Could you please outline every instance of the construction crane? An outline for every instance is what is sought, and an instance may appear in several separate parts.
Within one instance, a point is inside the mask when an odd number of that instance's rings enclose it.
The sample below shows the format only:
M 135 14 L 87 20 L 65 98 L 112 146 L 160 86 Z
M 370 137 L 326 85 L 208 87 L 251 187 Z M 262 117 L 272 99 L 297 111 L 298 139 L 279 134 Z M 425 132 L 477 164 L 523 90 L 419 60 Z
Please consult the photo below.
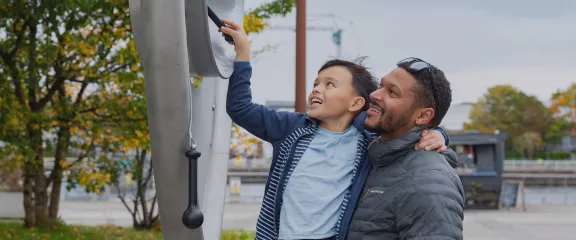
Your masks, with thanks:
M 306 29 L 310 31 L 319 31 L 332 32 L 332 41 L 336 46 L 336 56 L 339 60 L 342 57 L 341 34 L 343 30 L 339 28 L 333 27 L 311 26 L 306 27 Z M 296 31 L 296 28 L 287 26 L 272 26 L 267 29 L 274 30 L 285 30 Z

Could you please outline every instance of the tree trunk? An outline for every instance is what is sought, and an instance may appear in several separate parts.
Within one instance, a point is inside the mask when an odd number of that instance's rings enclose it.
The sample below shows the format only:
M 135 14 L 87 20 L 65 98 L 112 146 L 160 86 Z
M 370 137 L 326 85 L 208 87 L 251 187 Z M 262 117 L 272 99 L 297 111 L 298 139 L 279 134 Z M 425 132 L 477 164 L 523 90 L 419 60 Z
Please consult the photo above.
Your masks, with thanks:
M 143 218 L 142 219 L 142 225 L 149 229 L 150 224 L 150 220 L 148 217 L 148 210 L 146 198 L 146 194 L 148 182 L 147 176 L 144 176 L 144 165 L 146 157 L 146 150 L 142 149 L 141 150 L 139 155 L 137 155 L 139 164 L 139 168 L 138 170 L 139 172 L 138 177 L 139 175 L 138 184 L 138 192 L 140 196 L 139 198 L 141 206 Z
M 32 143 L 35 148 L 35 155 L 32 168 L 33 177 L 34 185 L 34 205 L 35 223 L 36 227 L 46 227 L 49 225 L 49 221 L 47 213 L 47 205 L 48 201 L 47 194 L 47 179 L 44 173 L 44 151 L 43 146 L 42 133 L 39 127 L 30 127 L 29 130 Z
M 25 211 L 25 227 L 30 227 L 43 226 L 47 217 L 46 206 L 46 202 L 47 198 L 46 193 L 46 178 L 43 172 L 44 168 L 43 163 L 42 131 L 38 124 L 32 122 L 27 125 L 28 138 L 30 142 L 30 147 L 32 156 L 28 156 L 24 166 L 23 172 L 24 174 L 23 198 Z
M 23 176 L 22 174 L 23 182 L 23 202 L 25 213 L 24 222 L 24 226 L 27 228 L 35 227 L 36 224 L 34 210 L 34 199 L 33 195 L 34 191 L 33 180 L 32 182 L 33 176 L 29 173 L 31 168 L 31 164 L 28 159 L 24 167 Z
M 52 188 L 50 196 L 50 204 L 48 210 L 48 216 L 51 220 L 56 221 L 58 217 L 58 213 L 59 209 L 61 188 L 62 184 L 63 170 L 60 164 L 61 161 L 67 161 L 66 156 L 67 156 L 68 148 L 70 141 L 70 128 L 67 126 L 60 126 L 58 133 L 58 137 L 55 155 L 55 163 L 50 178 L 52 184 Z

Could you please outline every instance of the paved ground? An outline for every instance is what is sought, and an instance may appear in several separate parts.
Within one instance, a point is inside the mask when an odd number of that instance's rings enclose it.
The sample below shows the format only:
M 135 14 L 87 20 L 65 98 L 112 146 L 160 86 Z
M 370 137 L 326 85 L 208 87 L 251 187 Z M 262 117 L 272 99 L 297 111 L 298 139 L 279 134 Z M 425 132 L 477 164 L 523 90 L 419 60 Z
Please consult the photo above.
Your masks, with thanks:
M 520 210 L 480 211 L 466 211 L 464 223 L 465 240 L 564 240 L 576 239 L 576 205 L 534 205 L 529 207 L 525 213 Z M 78 202 L 64 201 L 61 206 L 61 215 L 66 223 L 91 225 L 110 224 L 129 226 L 131 222 L 131 218 L 120 202 Z M 223 220 L 223 229 L 239 229 L 254 230 L 259 208 L 257 203 L 250 204 L 226 204 Z

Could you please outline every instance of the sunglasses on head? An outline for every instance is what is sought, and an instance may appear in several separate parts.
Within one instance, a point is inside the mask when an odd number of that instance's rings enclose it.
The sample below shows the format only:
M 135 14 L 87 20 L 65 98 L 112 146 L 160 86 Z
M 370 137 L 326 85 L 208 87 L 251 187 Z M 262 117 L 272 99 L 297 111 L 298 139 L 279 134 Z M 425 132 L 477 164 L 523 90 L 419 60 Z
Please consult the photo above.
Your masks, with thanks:
M 425 61 L 418 58 L 410 57 L 399 61 L 397 65 L 404 65 L 408 66 L 408 71 L 412 73 L 417 73 L 422 71 L 426 71 L 427 74 L 430 81 L 430 86 L 432 89 L 433 100 L 435 104 L 436 102 L 436 90 L 434 85 L 432 82 L 431 65 Z

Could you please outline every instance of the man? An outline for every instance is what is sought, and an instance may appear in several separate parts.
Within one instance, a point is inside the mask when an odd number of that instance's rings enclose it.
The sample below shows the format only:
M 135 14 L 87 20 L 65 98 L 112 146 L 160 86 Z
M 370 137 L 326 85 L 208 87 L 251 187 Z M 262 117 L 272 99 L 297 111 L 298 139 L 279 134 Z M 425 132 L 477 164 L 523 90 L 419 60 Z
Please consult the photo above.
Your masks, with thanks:
M 415 145 L 420 141 L 422 129 L 438 127 L 451 103 L 451 94 L 450 85 L 442 71 L 420 59 L 409 58 L 399 62 L 395 69 L 381 79 L 380 88 L 370 94 L 371 105 L 364 123 L 365 127 L 376 131 L 380 136 L 368 147 L 368 155 L 373 165 L 357 203 L 346 235 L 348 240 L 387 239 L 463 239 L 462 232 L 464 193 L 460 179 L 453 169 L 456 164 L 456 154 L 450 149 L 444 152 L 416 150 Z

